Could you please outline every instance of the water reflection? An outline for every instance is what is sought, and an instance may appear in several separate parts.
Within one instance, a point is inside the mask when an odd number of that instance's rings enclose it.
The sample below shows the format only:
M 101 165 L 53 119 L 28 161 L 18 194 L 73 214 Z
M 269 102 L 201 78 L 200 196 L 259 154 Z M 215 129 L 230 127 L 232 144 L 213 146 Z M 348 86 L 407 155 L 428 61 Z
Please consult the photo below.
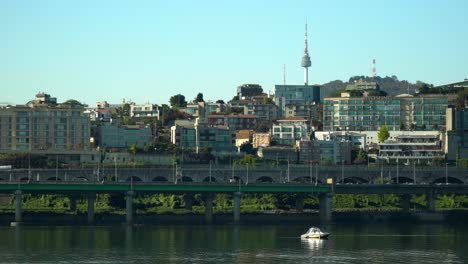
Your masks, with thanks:
M 289 263 L 303 263 L 311 261 L 321 263 L 362 263 L 365 257 L 371 259 L 373 263 L 462 263 L 468 259 L 465 240 L 468 235 L 468 227 L 464 225 L 408 225 L 407 227 L 396 225 L 381 224 L 360 226 L 348 225 L 335 226 L 325 229 L 334 233 L 328 240 L 312 239 L 300 239 L 298 235 L 302 233 L 304 226 L 283 225 L 279 226 L 245 225 L 210 226 L 201 225 L 173 226 L 128 226 L 124 225 L 110 226 L 38 227 L 25 226 L 14 228 L 0 228 L 0 264 L 7 263 L 110 263 Z
M 322 239 L 312 238 L 304 238 L 306 239 L 301 239 L 301 243 L 303 248 L 307 248 L 311 251 L 309 252 L 316 252 L 322 250 L 326 241 L 327 240 Z

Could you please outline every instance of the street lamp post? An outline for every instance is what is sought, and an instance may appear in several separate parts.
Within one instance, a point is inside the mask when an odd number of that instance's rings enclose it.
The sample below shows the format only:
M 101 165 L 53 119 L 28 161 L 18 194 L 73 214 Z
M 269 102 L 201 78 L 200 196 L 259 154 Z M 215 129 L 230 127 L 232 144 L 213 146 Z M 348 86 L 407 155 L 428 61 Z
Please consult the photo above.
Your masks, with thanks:
M 58 154 L 56 154 L 56 171 L 55 180 L 57 183 L 58 175 Z
M 246 179 L 246 183 L 245 183 L 247 186 L 249 179 L 249 163 L 247 163 L 246 166 L 247 172 Z
M 341 179 L 342 177 L 341 181 L 343 185 L 344 183 L 344 161 L 342 156 L 341 161 L 341 166 L 342 164 L 341 169 Z
M 209 181 L 211 184 L 212 180 L 212 160 L 210 160 L 209 169 Z
M 397 157 L 396 161 L 397 165 L 397 172 L 396 179 L 396 183 L 399 184 L 399 161 Z
M 31 161 L 30 152 L 28 152 L 28 182 L 30 182 L 31 178 Z
M 177 162 L 174 161 L 172 164 L 172 181 L 175 185 L 177 182 Z
M 446 164 L 445 169 L 445 173 L 446 185 L 448 185 L 448 164 L 446 161 L 445 166 Z
M 316 170 L 315 184 L 317 187 L 318 183 L 318 163 L 317 163 L 315 168 Z
M 416 184 L 416 174 L 415 171 L 416 173 L 415 167 L 415 163 L 413 160 L 413 184 Z
M 232 172 L 231 179 L 230 181 L 234 181 L 235 177 L 234 179 L 234 174 L 235 164 L 233 163 L 231 168 Z
M 99 150 L 99 153 L 97 167 L 97 175 L 96 173 L 97 178 L 97 182 L 101 181 L 100 180 L 100 164 L 101 154 Z
M 115 168 L 114 172 L 115 182 L 118 182 L 117 175 L 117 167 L 116 163 L 117 165 L 116 161 L 116 157 L 114 157 L 114 168 Z
M 309 171 L 310 183 L 312 183 L 312 162 L 310 162 Z
M 289 184 L 290 180 L 290 162 L 288 158 L 287 163 L 288 165 L 287 170 L 288 168 L 287 173 L 287 179 Z
M 381 184 L 384 184 L 383 175 L 383 162 L 381 165 Z

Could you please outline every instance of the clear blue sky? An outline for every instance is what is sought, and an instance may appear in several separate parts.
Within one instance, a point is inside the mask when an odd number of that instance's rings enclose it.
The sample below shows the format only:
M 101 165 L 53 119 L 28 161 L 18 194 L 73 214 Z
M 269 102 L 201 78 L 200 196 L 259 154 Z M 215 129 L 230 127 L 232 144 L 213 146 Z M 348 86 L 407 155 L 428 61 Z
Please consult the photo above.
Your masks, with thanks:
M 422 80 L 436 85 L 463 80 L 468 77 L 468 1 L 461 0 L 427 1 L 419 0 L 373 1 L 311 1 L 243 1 L 123 1 L 1 0 L 0 5 L 0 102 L 25 103 L 39 91 L 47 92 L 61 101 L 75 99 L 91 105 L 102 99 L 115 104 L 127 98 L 137 103 L 168 103 L 169 97 L 181 92 L 189 101 L 199 92 L 203 92 L 205 100 L 230 99 L 235 95 L 236 87 L 244 83 L 259 83 L 266 92 L 273 90 L 273 84 L 283 84 L 283 64 L 286 64 L 287 84 L 302 84 L 303 78 L 300 61 L 303 51 L 304 24 L 307 19 L 309 26 L 309 49 L 312 63 L 309 82 L 321 84 L 336 79 L 346 80 L 353 75 L 370 75 L 372 58 L 376 58 L 378 76 L 395 75 L 401 80 Z

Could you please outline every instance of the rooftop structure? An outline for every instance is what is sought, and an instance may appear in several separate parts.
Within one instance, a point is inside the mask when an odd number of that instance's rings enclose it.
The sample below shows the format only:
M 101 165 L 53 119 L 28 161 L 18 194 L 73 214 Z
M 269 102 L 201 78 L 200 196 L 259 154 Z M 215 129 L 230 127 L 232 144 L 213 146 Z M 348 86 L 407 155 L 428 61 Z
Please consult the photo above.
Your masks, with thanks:
M 442 159 L 445 158 L 440 138 L 436 135 L 400 135 L 393 141 L 386 141 L 382 143 L 379 143 L 379 152 L 378 159 L 390 161 L 390 160 L 397 161 L 406 161 L 407 164 L 411 160 L 418 162 L 431 162 L 433 158 L 438 158 Z
M 160 114 L 159 110 L 159 106 L 155 104 L 147 103 L 148 104 L 143 104 L 139 105 L 133 104 L 130 105 L 130 116 L 133 117 L 154 117 L 157 119 L 159 119 Z
M 191 123 L 186 122 L 185 124 L 180 123 L 176 123 L 176 125 L 171 127 L 171 142 L 179 147 L 194 149 L 197 153 L 204 149 L 210 149 L 217 152 L 231 152 L 235 150 L 236 136 L 235 131 L 226 126 L 211 126 L 206 124 L 200 123 L 199 124 L 197 119 L 195 122 Z
M 298 140 L 304 139 L 308 138 L 308 128 L 306 123 L 306 119 L 295 117 L 290 117 L 290 118 L 278 120 L 276 125 L 275 123 L 272 128 L 272 139 L 276 141 L 280 145 L 295 145 Z
M 102 147 L 113 148 L 122 148 L 126 149 L 135 144 L 137 147 L 142 148 L 151 144 L 152 140 L 152 134 L 150 126 L 140 125 L 123 125 L 117 120 L 113 120 L 110 122 L 104 122 L 100 125 L 98 129 L 100 137 L 100 144 Z

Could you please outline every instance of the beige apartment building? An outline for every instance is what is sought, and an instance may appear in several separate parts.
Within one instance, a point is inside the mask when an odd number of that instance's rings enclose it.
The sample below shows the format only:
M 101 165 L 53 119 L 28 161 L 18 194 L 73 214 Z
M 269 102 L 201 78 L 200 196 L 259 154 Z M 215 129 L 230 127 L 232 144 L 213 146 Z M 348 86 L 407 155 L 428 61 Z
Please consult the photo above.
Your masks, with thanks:
M 24 105 L 8 106 L 0 107 L 0 151 L 5 152 L 32 151 L 36 152 L 45 151 L 85 151 L 90 149 L 90 121 L 88 116 L 83 113 L 85 109 L 83 105 L 74 100 L 69 100 L 58 105 L 56 99 L 45 93 L 38 93 L 35 99 Z

